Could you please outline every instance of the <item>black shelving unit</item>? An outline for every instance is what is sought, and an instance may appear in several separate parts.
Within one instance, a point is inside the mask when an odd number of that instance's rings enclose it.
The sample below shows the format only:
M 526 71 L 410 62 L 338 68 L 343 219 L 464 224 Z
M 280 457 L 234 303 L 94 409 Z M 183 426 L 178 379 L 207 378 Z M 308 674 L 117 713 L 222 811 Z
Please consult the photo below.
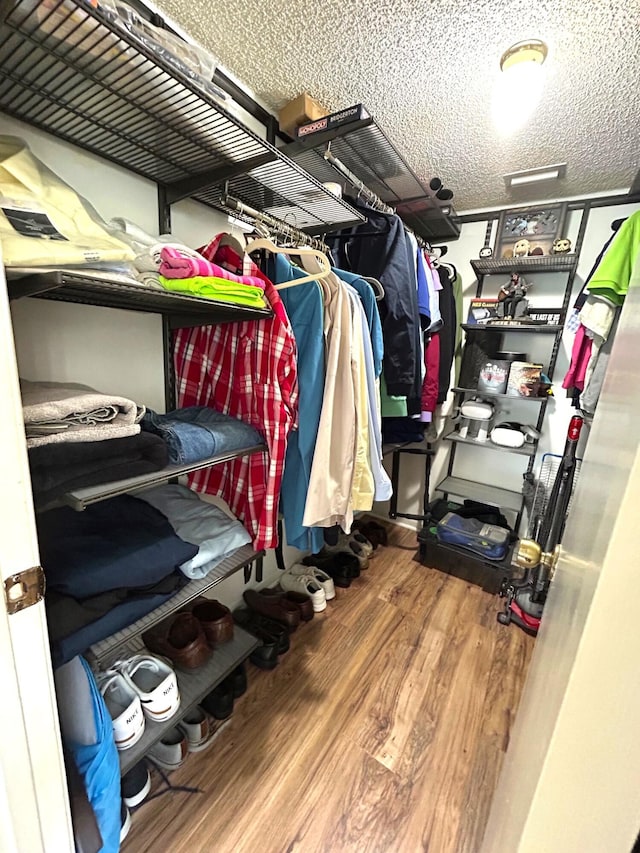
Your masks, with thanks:
M 499 399 L 539 405 L 535 427 L 540 432 L 544 421 L 549 397 L 521 398 L 503 394 L 485 394 L 477 390 L 477 379 L 481 364 L 503 348 L 502 340 L 505 334 L 545 336 L 550 338 L 552 348 L 544 371 L 553 380 L 557 358 L 587 222 L 587 210 L 582 213 L 575 253 L 558 255 L 495 259 L 478 259 L 470 262 L 477 277 L 476 296 L 482 296 L 486 276 L 495 275 L 505 276 L 515 272 L 535 274 L 548 273 L 567 273 L 560 311 L 559 324 L 531 324 L 511 322 L 496 322 L 485 324 L 461 324 L 466 334 L 459 385 L 453 389 L 458 407 L 467 396 L 476 395 L 488 400 Z M 463 444 L 481 450 L 507 452 L 529 458 L 524 477 L 530 477 L 534 468 L 538 442 L 515 449 L 499 447 L 488 441 L 482 442 L 462 437 L 454 431 L 443 437 L 451 444 L 446 474 L 434 488 L 445 497 L 454 496 L 458 499 L 471 499 L 495 506 L 515 517 L 514 530 L 518 532 L 524 509 L 524 497 L 522 493 L 502 488 L 494 482 L 490 483 L 472 481 L 455 475 L 456 449 Z M 420 558 L 436 565 L 450 561 L 450 553 L 457 552 L 464 556 L 465 561 L 496 574 L 498 569 L 502 576 L 511 573 L 509 554 L 501 563 L 484 560 L 467 551 L 439 543 L 428 520 L 418 537 Z
M 369 117 L 325 132 L 315 133 L 300 139 L 283 149 L 302 167 L 321 182 L 336 181 L 336 172 L 323 156 L 327 143 L 331 142 L 331 152 L 373 192 L 386 204 L 392 206 L 407 225 L 419 236 L 429 241 L 445 239 L 457 239 L 460 233 L 460 224 L 451 203 L 441 203 L 406 162 L 373 118 Z
M 169 63 L 99 8 L 73 0 L 53 0 L 45 6 L 26 0 L 4 0 L 0 6 L 0 110 L 158 183 L 165 191 L 167 204 L 189 196 L 221 210 L 220 198 L 228 181 L 228 191 L 249 205 L 296 223 L 298 228 L 316 233 L 364 219 L 347 203 L 327 192 L 314 177 L 245 125 L 206 86 L 189 77 L 181 67 Z

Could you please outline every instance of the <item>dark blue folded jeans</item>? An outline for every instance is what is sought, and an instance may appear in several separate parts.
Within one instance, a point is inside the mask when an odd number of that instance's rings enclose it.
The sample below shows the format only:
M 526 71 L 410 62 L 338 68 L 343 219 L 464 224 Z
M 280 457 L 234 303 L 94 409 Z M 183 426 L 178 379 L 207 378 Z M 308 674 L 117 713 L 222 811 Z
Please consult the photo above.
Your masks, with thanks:
M 202 406 L 176 410 L 165 414 L 159 414 L 148 408 L 141 423 L 142 429 L 156 434 L 162 437 L 168 445 L 170 462 L 176 464 L 188 464 L 220 454 L 264 443 L 263 439 L 255 429 L 239 420 L 210 408 Z

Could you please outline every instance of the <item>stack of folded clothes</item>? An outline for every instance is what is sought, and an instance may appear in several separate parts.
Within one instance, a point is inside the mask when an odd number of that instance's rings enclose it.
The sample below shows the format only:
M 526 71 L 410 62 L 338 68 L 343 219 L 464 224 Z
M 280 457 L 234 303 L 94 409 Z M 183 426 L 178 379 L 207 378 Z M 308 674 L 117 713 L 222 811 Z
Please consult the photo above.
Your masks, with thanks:
M 80 514 L 66 507 L 50 510 L 37 518 L 40 553 L 47 584 L 46 600 L 48 623 L 54 665 L 59 666 L 95 643 L 131 624 L 165 602 L 188 581 L 178 567 L 196 557 L 200 548 L 181 539 L 163 514 L 144 501 L 126 495 L 93 505 Z
M 92 442 L 68 442 L 32 448 L 28 450 L 32 487 L 35 503 L 43 509 L 65 493 L 76 489 L 99 485 L 121 479 L 156 472 L 167 466 L 169 460 L 167 446 L 161 438 L 148 432 L 128 437 Z
M 136 254 L 133 263 L 137 279 L 147 287 L 164 289 L 249 307 L 258 308 L 268 307 L 264 297 L 264 283 L 261 279 L 248 275 L 235 274 L 209 261 L 198 252 L 166 235 L 158 238 L 147 234 L 134 223 L 122 218 L 116 218 L 110 224 L 113 234 L 131 247 Z
M 91 387 L 75 383 L 45 382 L 31 382 L 21 378 L 21 389 L 24 421 L 28 448 L 67 442 L 91 442 L 134 435 L 140 432 L 139 423 L 146 409 L 127 398 L 116 395 L 99 393 Z
M 168 464 L 168 452 L 165 442 L 157 436 L 141 432 L 140 421 L 146 409 L 127 398 L 111 394 L 101 394 L 88 386 L 72 383 L 21 381 L 23 412 L 34 498 L 40 508 L 45 507 L 69 490 L 97 485 L 122 478 L 159 471 Z
M 198 546 L 198 554 L 188 561 L 180 564 L 180 571 L 192 579 L 199 579 L 215 572 L 215 568 L 228 556 L 242 546 L 250 543 L 251 539 L 248 533 L 239 521 L 229 516 L 217 507 L 203 500 L 194 492 L 184 486 L 176 484 L 166 484 L 137 493 L 137 497 L 153 506 L 167 518 L 175 532 L 181 539 Z
M 250 276 L 238 276 L 192 252 L 187 255 L 177 247 L 165 245 L 160 250 L 161 262 L 158 269 L 161 285 L 166 289 L 257 308 L 267 307 L 264 297 L 264 284 L 260 279 Z

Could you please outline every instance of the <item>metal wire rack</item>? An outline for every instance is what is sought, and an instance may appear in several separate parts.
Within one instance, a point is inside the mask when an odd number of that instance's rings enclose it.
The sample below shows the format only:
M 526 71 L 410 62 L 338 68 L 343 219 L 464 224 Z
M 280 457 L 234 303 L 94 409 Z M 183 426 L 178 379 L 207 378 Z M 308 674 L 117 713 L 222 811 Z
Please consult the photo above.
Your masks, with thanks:
M 363 217 L 348 204 L 327 192 L 316 179 L 247 127 L 207 90 L 106 16 L 102 10 L 74 0 L 4 0 L 0 6 L 0 110 L 172 189 L 176 195 L 184 183 L 199 200 L 216 207 L 224 181 L 248 171 L 247 179 L 234 181 L 231 190 L 249 205 L 267 210 L 281 219 L 287 210 L 295 212 L 300 228 L 318 229 L 360 221 Z
M 543 517 L 547 509 L 554 483 L 563 457 L 556 454 L 546 453 L 542 457 L 540 469 L 536 482 L 535 491 L 529 517 L 529 523 L 528 536 L 533 535 L 537 519 Z M 567 509 L 567 516 L 571 510 L 575 488 L 579 478 L 582 460 L 577 458 L 571 497 Z

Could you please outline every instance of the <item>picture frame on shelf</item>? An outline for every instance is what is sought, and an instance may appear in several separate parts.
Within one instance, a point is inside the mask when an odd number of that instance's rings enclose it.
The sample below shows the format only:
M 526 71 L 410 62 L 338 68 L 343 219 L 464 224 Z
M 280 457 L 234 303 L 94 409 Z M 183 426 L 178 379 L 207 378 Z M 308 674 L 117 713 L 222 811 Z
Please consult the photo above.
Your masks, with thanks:
M 522 208 L 509 209 L 501 211 L 499 219 L 493 256 L 497 258 L 512 257 L 515 244 L 521 240 L 528 240 L 531 245 L 531 250 L 540 247 L 545 255 L 550 254 L 554 241 L 558 238 L 564 236 L 563 231 L 565 224 L 567 209 L 566 203 L 552 203 Z

